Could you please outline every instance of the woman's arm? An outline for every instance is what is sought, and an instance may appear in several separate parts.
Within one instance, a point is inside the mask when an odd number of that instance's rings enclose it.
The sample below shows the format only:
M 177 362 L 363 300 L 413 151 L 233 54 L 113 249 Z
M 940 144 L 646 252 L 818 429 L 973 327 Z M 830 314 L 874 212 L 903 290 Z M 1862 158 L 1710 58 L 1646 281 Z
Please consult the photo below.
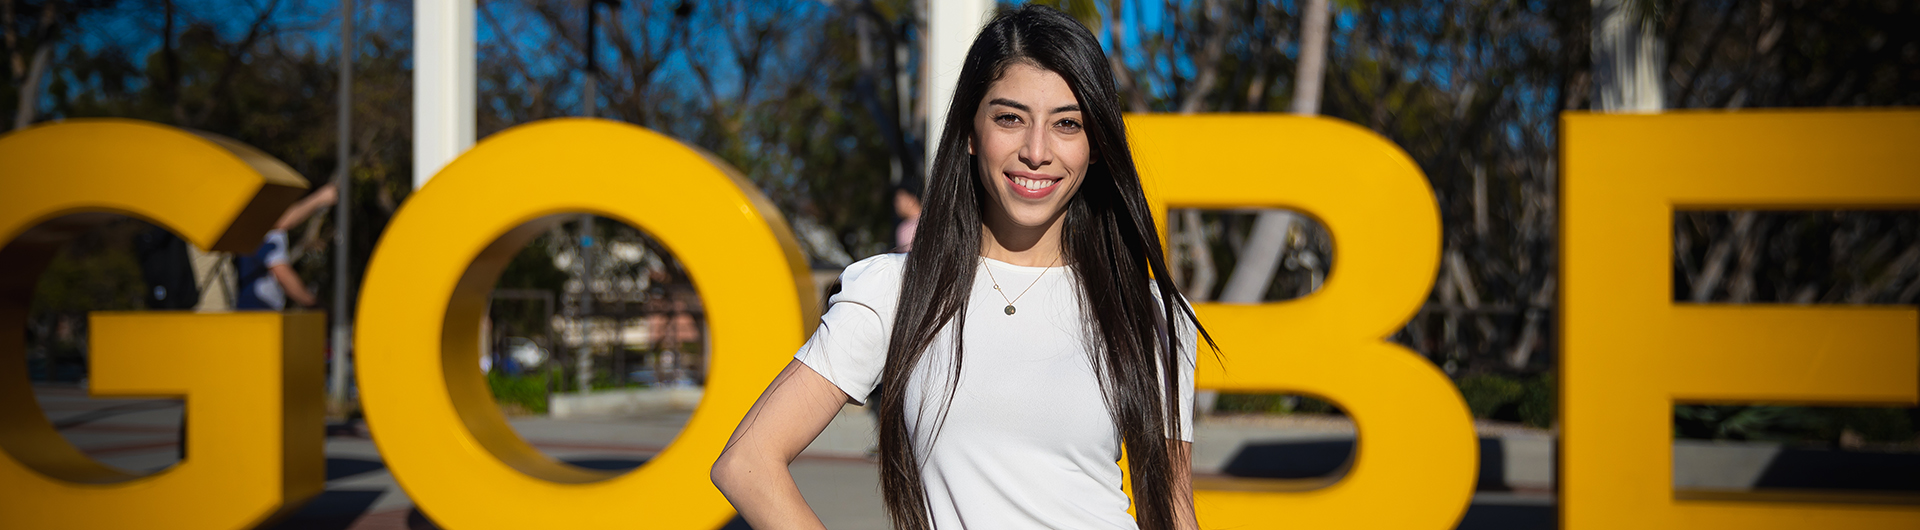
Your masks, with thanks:
M 1199 530 L 1193 502 L 1191 467 L 1191 442 L 1168 438 L 1167 443 L 1172 470 L 1173 488 L 1174 519 L 1175 528 L 1179 530 Z
M 288 304 L 287 309 L 294 309 L 296 305 L 300 307 L 312 307 L 316 305 L 317 301 L 312 293 L 307 289 L 302 280 L 289 264 L 277 264 L 269 267 L 269 271 L 275 279 L 281 286 L 286 298 L 294 304 Z
M 798 360 L 792 360 L 774 380 L 747 413 L 711 470 L 711 480 L 753 528 L 764 530 L 783 529 L 815 529 L 824 527 L 802 498 L 787 466 L 828 424 L 849 398 L 845 392 Z

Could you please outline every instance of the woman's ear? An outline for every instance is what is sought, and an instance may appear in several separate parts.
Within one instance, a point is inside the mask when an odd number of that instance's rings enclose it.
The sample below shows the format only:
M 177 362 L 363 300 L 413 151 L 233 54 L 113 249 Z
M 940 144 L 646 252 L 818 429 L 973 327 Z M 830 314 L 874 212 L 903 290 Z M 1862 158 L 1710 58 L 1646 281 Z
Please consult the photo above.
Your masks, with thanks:
M 969 156 L 975 156 L 974 140 L 973 136 L 970 134 L 967 139 L 967 151 Z

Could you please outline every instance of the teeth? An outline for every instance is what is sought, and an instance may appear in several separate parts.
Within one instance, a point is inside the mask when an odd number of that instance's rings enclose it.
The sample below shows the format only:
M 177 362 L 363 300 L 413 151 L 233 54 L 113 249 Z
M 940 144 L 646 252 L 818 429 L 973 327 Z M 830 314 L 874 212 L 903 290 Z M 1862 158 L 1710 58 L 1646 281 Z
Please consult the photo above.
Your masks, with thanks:
M 1048 188 L 1056 182 L 1049 180 L 1028 179 L 1024 177 L 1014 176 L 1012 178 L 1016 184 L 1030 190 L 1036 190 Z

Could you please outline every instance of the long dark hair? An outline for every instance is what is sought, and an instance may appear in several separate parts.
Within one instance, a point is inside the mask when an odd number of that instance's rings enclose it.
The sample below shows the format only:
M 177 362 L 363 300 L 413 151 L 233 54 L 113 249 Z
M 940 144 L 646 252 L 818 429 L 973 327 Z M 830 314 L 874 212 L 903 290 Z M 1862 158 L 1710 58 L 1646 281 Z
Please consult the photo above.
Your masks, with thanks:
M 1173 469 L 1165 441 L 1180 434 L 1178 376 L 1183 358 L 1171 336 L 1175 318 L 1186 318 L 1202 336 L 1206 336 L 1170 281 L 1158 238 L 1130 152 L 1112 75 L 1095 36 L 1075 19 L 1049 7 L 1029 6 L 1000 15 L 986 25 L 969 49 L 943 130 L 927 189 L 924 212 L 908 256 L 880 391 L 881 486 L 895 528 L 921 530 L 930 527 L 930 510 L 917 453 L 906 424 L 906 383 L 939 333 L 951 333 L 954 349 L 947 395 L 949 404 L 960 374 L 966 309 L 980 254 L 984 194 L 974 157 L 967 152 L 974 116 L 988 88 L 1011 64 L 1026 63 L 1061 75 L 1080 103 L 1094 156 L 1075 195 L 1068 202 L 1061 250 L 1080 282 L 1079 298 L 1088 332 L 1088 355 L 1102 386 L 1107 407 L 1128 455 L 1136 517 L 1140 528 L 1156 530 L 1173 528 Z

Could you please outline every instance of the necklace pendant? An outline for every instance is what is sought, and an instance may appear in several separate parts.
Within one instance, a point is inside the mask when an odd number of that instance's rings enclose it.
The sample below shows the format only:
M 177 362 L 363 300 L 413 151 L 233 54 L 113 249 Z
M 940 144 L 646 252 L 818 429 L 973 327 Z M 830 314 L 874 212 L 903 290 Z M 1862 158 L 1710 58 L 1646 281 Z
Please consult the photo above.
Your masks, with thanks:
M 1007 305 L 1005 308 L 1005 314 L 1010 316 L 1015 314 L 1016 310 L 1013 305 Z

